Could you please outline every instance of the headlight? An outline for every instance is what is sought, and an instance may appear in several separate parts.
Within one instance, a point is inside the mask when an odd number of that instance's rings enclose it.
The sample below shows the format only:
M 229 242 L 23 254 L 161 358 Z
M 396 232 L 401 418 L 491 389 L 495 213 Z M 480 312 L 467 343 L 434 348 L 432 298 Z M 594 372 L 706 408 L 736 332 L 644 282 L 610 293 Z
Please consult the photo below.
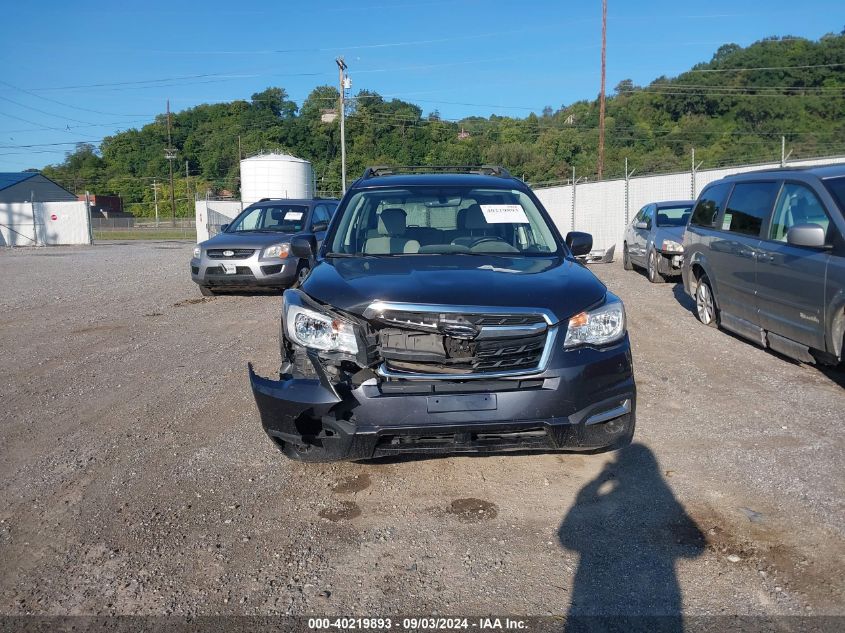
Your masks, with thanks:
M 264 249 L 262 257 L 266 258 L 286 258 L 288 255 L 290 247 L 289 243 L 282 243 L 269 246 Z
M 565 341 L 564 348 L 571 348 L 581 345 L 603 345 L 619 340 L 624 336 L 626 329 L 624 306 L 618 301 L 612 301 L 600 307 L 590 311 L 577 314 L 569 320 Z
M 196 246 L 193 250 L 193 258 L 199 258 L 201 254 L 201 248 L 198 246 Z
M 303 346 L 319 350 L 345 352 L 357 355 L 358 349 L 355 335 L 354 326 L 350 323 L 299 305 L 286 303 L 285 323 L 288 337 L 293 341 Z
M 683 253 L 684 249 L 682 244 L 672 240 L 665 240 L 662 242 L 662 246 L 661 250 L 665 252 L 670 252 Z

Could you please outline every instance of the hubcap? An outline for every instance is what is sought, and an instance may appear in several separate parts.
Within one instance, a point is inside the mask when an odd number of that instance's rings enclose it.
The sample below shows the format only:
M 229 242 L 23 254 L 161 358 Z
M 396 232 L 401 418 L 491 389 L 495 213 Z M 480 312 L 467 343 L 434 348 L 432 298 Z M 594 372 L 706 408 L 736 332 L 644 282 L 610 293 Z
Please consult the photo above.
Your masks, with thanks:
M 655 275 L 655 260 L 654 262 L 655 257 L 653 252 L 649 254 L 648 265 L 648 271 L 650 279 L 654 279 Z
M 714 314 L 714 307 L 711 293 L 709 287 L 703 282 L 699 284 L 696 294 L 696 302 L 698 315 L 703 324 L 708 324 L 712 321 Z
M 307 268 L 303 268 L 300 272 L 298 278 L 300 282 L 303 282 L 307 277 L 311 269 Z

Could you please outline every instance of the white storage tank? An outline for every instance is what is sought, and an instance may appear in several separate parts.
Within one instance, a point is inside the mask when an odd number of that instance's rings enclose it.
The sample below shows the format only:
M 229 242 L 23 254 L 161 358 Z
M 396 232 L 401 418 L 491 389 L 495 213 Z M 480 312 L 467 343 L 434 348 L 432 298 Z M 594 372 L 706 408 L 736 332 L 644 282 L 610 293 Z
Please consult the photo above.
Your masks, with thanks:
M 312 199 L 315 193 L 314 175 L 310 162 L 287 154 L 270 153 L 249 157 L 240 162 L 241 178 L 241 197 L 244 204 L 250 204 L 264 198 Z

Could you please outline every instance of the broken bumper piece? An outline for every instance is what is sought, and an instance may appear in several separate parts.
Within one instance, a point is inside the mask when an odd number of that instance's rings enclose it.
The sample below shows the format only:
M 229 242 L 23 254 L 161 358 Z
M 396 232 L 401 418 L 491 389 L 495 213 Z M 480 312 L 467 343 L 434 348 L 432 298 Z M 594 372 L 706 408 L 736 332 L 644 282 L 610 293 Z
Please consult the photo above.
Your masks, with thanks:
M 374 376 L 355 388 L 333 385 L 317 362 L 317 379 L 282 376 L 278 381 L 260 377 L 249 367 L 250 380 L 265 431 L 288 457 L 305 461 L 327 461 L 364 459 L 409 453 L 434 454 L 515 451 L 599 451 L 620 448 L 630 443 L 634 429 L 636 396 L 627 339 L 614 350 L 581 350 L 574 366 L 561 366 L 531 377 L 490 380 L 452 381 L 384 380 Z M 598 365 L 609 371 L 596 371 Z

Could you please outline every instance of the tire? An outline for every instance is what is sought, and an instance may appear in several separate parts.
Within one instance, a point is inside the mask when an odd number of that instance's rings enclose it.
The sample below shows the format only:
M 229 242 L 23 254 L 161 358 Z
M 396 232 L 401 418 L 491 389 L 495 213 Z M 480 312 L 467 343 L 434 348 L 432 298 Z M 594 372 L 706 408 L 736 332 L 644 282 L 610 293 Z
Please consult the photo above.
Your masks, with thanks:
M 623 270 L 630 271 L 634 269 L 634 267 L 630 259 L 628 248 L 627 244 L 623 244 L 623 258 L 622 256 L 623 263 Z
M 698 318 L 703 324 L 714 328 L 718 327 L 718 309 L 715 303 L 715 298 L 708 278 L 704 273 L 698 280 L 695 294 L 696 306 L 696 311 Z
M 209 287 L 205 286 L 199 286 L 200 291 L 202 296 L 215 296 L 215 291 Z
M 651 249 L 647 257 L 647 274 L 648 278 L 651 283 L 664 283 L 665 280 L 659 271 L 658 260 L 657 258 L 663 256 L 658 255 L 656 251 Z
M 303 262 L 299 266 L 297 270 L 297 276 L 293 287 L 297 288 L 301 286 L 307 278 L 310 273 L 311 269 L 307 263 Z

